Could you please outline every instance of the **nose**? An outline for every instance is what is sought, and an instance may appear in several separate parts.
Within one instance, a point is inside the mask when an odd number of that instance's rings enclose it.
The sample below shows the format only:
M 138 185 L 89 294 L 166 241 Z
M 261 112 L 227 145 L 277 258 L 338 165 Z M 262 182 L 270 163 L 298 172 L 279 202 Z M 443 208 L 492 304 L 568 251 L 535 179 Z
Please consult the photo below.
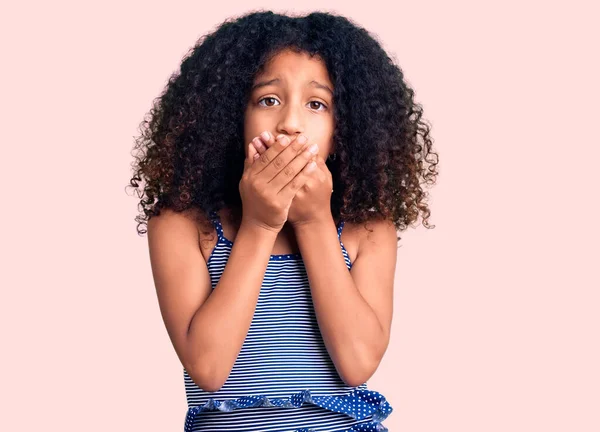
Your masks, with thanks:
M 292 104 L 287 104 L 287 106 L 280 110 L 280 117 L 276 129 L 276 133 L 273 135 L 276 137 L 280 134 L 286 135 L 292 141 L 296 139 L 304 130 L 301 107 L 297 107 Z

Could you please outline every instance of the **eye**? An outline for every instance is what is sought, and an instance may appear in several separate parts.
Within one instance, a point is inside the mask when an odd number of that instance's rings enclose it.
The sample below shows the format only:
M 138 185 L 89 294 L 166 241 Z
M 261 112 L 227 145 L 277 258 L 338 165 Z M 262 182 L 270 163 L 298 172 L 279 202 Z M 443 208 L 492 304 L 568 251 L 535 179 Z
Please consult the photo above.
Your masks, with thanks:
M 323 111 L 327 110 L 327 106 L 321 102 L 314 100 L 316 101 L 311 101 L 308 103 L 316 103 L 324 107 L 322 110 L 316 110 L 319 111 Z
M 261 105 L 261 102 L 264 100 L 276 100 L 275 98 L 271 97 L 263 97 L 265 98 L 261 98 L 258 102 L 259 105 L 263 106 L 265 106 L 265 105 Z M 267 105 L 268 106 L 273 106 L 271 105 Z
M 267 105 L 261 104 L 262 101 L 266 101 L 269 100 L 273 101 L 277 101 L 277 99 L 273 97 L 266 97 L 259 99 L 258 104 L 258 105 L 262 106 L 271 107 L 275 105 Z M 323 103 L 319 101 L 314 100 L 309 102 L 309 103 L 318 104 L 324 108 L 322 109 L 317 109 L 317 111 L 325 111 L 327 110 L 327 106 Z

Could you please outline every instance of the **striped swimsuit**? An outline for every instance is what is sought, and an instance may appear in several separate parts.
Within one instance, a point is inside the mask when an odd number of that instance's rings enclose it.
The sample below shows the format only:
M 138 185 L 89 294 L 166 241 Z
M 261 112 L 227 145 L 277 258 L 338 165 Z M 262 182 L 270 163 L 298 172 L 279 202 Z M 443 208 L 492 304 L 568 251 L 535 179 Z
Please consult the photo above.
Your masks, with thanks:
M 382 422 L 393 410 L 383 395 L 368 389 L 366 383 L 353 387 L 346 385 L 339 376 L 323 342 L 314 311 L 307 274 L 300 254 L 270 255 L 252 322 L 240 352 L 225 384 L 217 392 L 207 392 L 196 385 L 184 368 L 183 373 L 188 407 L 184 428 L 185 432 L 199 431 L 206 432 L 332 432 L 387 431 Z M 224 237 L 219 215 L 212 211 L 211 218 L 219 238 L 207 262 L 213 290 L 217 284 L 225 268 L 233 243 Z M 352 264 L 340 237 L 344 224 L 342 220 L 337 228 L 342 253 L 349 270 Z

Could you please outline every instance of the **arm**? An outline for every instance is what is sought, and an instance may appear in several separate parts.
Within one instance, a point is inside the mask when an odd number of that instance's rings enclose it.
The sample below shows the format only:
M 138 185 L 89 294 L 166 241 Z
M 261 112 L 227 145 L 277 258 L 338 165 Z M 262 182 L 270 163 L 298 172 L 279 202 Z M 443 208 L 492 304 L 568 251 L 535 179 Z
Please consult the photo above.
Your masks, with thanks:
M 396 229 L 390 221 L 375 221 L 368 223 L 374 228 L 372 233 L 365 230 L 361 234 L 357 256 L 349 272 L 344 260 L 333 218 L 318 222 L 296 226 L 297 239 L 307 271 L 317 319 L 325 344 L 341 378 L 350 386 L 357 386 L 367 381 L 377 369 L 389 343 L 393 304 L 393 284 L 397 253 Z
M 161 313 L 169 335 L 181 363 L 197 385 L 207 391 L 217 391 L 227 379 L 243 344 L 252 320 L 265 272 L 276 237 L 276 233 L 242 223 L 225 269 L 216 287 L 212 291 L 209 272 L 198 245 L 199 241 L 197 229 L 194 222 L 182 215 L 169 210 L 163 210 L 160 216 L 152 217 L 148 223 L 148 236 L 151 265 Z

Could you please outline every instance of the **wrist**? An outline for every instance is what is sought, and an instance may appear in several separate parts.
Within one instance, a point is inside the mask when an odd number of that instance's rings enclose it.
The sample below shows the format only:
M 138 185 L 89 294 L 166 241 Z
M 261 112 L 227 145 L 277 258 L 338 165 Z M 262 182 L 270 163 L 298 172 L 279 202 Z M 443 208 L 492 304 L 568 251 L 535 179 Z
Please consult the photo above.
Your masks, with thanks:
M 247 219 L 242 218 L 240 226 L 240 230 L 245 229 L 243 230 L 249 232 L 254 235 L 259 236 L 263 236 L 276 238 L 280 230 L 275 228 L 253 220 Z
M 234 249 L 237 247 L 238 253 L 241 249 L 243 256 L 251 256 L 255 257 L 260 256 L 266 257 L 270 255 L 273 249 L 278 233 L 271 228 L 270 229 L 259 224 L 242 220 L 235 238 Z
M 294 231 L 298 234 L 308 231 L 319 231 L 326 227 L 334 224 L 333 216 L 330 214 L 326 214 L 309 220 L 301 221 L 292 224 Z

